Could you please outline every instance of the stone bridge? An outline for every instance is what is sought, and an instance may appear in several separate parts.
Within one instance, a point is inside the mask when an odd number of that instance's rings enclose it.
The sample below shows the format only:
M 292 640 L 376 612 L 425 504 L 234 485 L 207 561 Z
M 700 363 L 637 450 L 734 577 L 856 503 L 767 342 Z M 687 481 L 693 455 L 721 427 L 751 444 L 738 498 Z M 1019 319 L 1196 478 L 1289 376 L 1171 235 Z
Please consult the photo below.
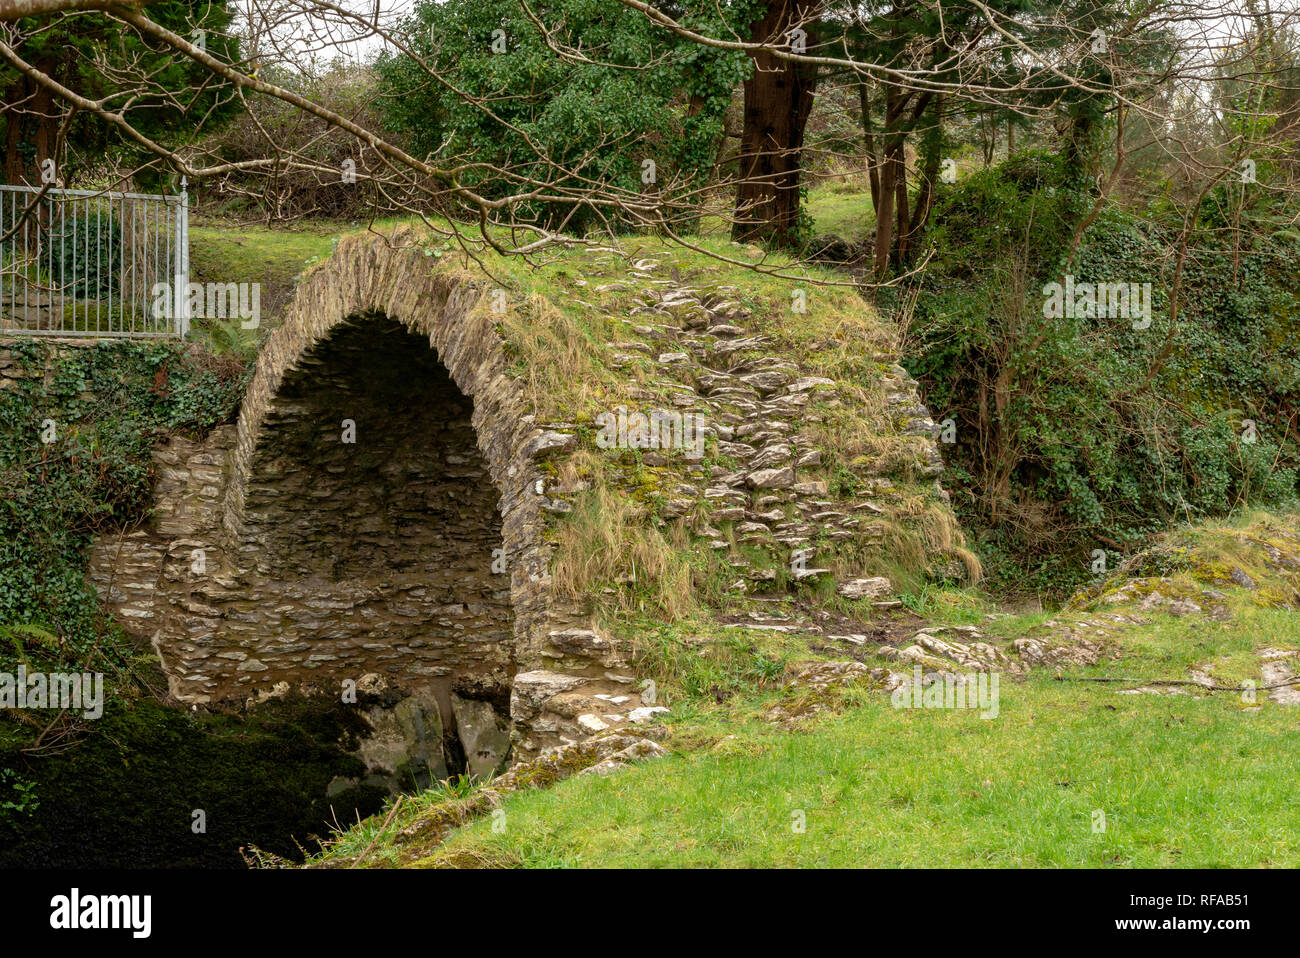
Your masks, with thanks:
M 580 733 L 572 718 L 539 714 L 544 700 L 573 689 L 627 696 L 628 705 L 641 705 L 624 664 L 578 610 L 554 601 L 549 589 L 550 547 L 543 542 L 538 459 L 571 446 L 573 438 L 536 428 L 516 381 L 506 374 L 506 354 L 488 309 L 476 309 L 484 290 L 432 274 L 423 254 L 379 242 L 347 241 L 329 266 L 308 276 L 260 356 L 235 426 L 221 427 L 200 444 L 177 438 L 158 450 L 154 516 L 149 527 L 97 542 L 91 574 L 122 623 L 152 641 L 177 700 L 200 703 L 257 698 L 289 686 L 339 695 L 345 681 L 363 684 L 377 676 L 399 687 L 433 689 L 448 721 L 454 703 L 486 703 L 530 733 L 516 747 L 523 754 Z
M 620 643 L 592 627 L 591 610 L 558 598 L 551 587 L 553 548 L 544 532 L 566 505 L 550 498 L 546 483 L 577 442 L 567 424 L 537 423 L 520 381 L 508 371 L 508 351 L 480 284 L 437 272 L 416 244 L 350 236 L 329 261 L 304 277 L 282 323 L 263 348 L 237 420 L 197 443 L 176 437 L 156 451 L 155 513 L 146 527 L 98 540 L 92 554 L 91 576 L 118 620 L 154 645 L 175 698 L 190 703 L 255 702 L 294 688 L 337 696 L 353 686 L 417 692 L 444 729 L 459 726 L 471 770 L 485 773 L 504 759 L 502 738 L 512 736 L 515 759 L 643 715 L 647 707 Z M 753 540 L 761 529 L 783 556 L 807 541 L 811 515 L 839 539 L 859 536 L 863 516 L 826 500 L 826 482 L 794 482 L 795 467 L 819 461 L 777 435 L 754 461 L 760 472 L 713 470 L 679 487 L 677 513 L 712 499 Z M 806 404 L 809 385 L 794 384 L 786 361 L 766 372 L 753 363 L 701 377 L 700 403 L 724 423 L 712 432 L 736 452 L 749 420 L 774 428 Z M 720 319 L 698 343 L 699 362 L 725 366 L 721 343 L 739 330 Z M 907 385 L 898 404 L 924 429 L 934 426 Z M 924 455 L 922 482 L 934 489 L 932 442 Z M 705 524 L 695 530 L 717 550 L 719 532 Z M 780 505 L 793 520 L 762 516 Z

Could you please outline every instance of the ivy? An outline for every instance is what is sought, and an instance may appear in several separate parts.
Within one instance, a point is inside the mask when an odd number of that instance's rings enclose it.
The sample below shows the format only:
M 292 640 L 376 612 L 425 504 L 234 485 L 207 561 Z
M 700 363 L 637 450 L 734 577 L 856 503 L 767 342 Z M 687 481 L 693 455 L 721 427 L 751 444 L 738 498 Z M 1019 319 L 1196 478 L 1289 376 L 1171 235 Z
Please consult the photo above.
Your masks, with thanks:
M 1128 551 L 1144 537 L 1172 522 L 1224 514 L 1239 505 L 1280 504 L 1296 498 L 1300 457 L 1295 428 L 1300 385 L 1300 317 L 1295 293 L 1299 247 L 1295 237 L 1259 229 L 1239 256 L 1205 230 L 1187 260 L 1175 329 L 1170 330 L 1168 294 L 1180 221 L 1154 210 L 1141 217 L 1110 204 L 1087 231 L 1071 266 L 1067 266 L 1074 230 L 1095 202 L 1095 193 L 1073 188 L 1061 158 L 1032 152 L 971 176 L 936 207 L 933 264 L 919 283 L 915 325 L 921 346 L 908 361 L 937 417 L 957 422 L 957 443 L 944 450 L 957 481 L 955 501 L 964 520 L 982 539 L 993 576 L 1027 589 L 1068 590 L 1090 575 L 1088 557 L 1095 549 Z M 1137 331 L 1127 318 L 1045 318 L 1043 286 L 1061 280 L 1068 269 L 1075 282 L 1151 283 L 1151 327 Z
M 0 399 L 0 624 L 42 626 L 58 636 L 58 664 L 79 668 L 90 654 L 112 655 L 112 633 L 103 622 L 94 590 L 86 580 L 86 555 L 95 534 L 133 525 L 146 517 L 152 481 L 151 450 L 156 443 L 175 433 L 197 438 L 233 415 L 247 380 L 244 370 L 178 344 L 110 340 L 90 347 L 61 347 L 45 341 L 23 341 L 10 347 L 14 364 L 26 375 L 9 379 Z M 16 653 L 7 647 L 0 654 L 4 661 Z

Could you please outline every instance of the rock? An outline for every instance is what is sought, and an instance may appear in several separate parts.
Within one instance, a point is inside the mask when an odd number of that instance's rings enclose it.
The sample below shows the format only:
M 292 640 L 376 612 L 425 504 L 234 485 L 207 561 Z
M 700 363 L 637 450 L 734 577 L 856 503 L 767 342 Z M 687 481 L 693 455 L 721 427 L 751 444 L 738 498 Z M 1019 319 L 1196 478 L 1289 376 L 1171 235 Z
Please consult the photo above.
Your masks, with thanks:
M 764 394 L 770 394 L 785 385 L 789 380 L 789 376 L 785 373 L 777 371 L 763 371 L 740 376 L 740 380 L 754 387 Z
M 526 458 L 532 458 L 552 452 L 562 452 L 571 450 L 576 443 L 576 437 L 571 434 L 561 433 L 547 430 L 525 442 L 521 450 L 521 455 Z
M 801 468 L 815 466 L 821 464 L 822 454 L 820 450 L 811 450 L 801 454 L 797 459 L 795 464 L 797 468 Z
M 756 470 L 771 469 L 789 461 L 792 455 L 792 449 L 788 444 L 776 443 L 764 447 L 751 461 L 750 466 Z
M 837 586 L 837 591 L 841 596 L 851 599 L 875 599 L 893 593 L 893 587 L 891 582 L 887 577 L 858 578 Z
M 1289 682 L 1297 677 L 1287 660 L 1296 653 L 1286 653 L 1279 650 L 1265 649 L 1261 656 L 1264 660 L 1261 665 L 1262 685 L 1267 686 Z M 1277 704 L 1291 706 L 1300 704 L 1300 685 L 1289 684 L 1270 690 L 1269 698 Z M 1271 658 L 1269 652 L 1275 653 Z
M 610 651 L 611 645 L 610 640 L 591 629 L 574 628 L 549 632 L 548 638 L 552 645 L 566 652 L 584 655 L 600 655 Z
M 794 472 L 792 467 L 787 466 L 782 468 L 766 469 L 756 471 L 745 477 L 748 485 L 754 488 L 787 488 L 794 483 Z
M 1190 614 L 1201 613 L 1203 608 L 1190 600 L 1180 599 L 1171 603 L 1168 611 L 1171 615 L 1180 616 Z
M 945 659 L 969 671 L 983 672 L 1011 670 L 1011 664 L 1005 654 L 990 644 L 978 641 L 969 643 L 951 642 L 939 638 L 933 634 L 934 630 L 920 630 L 913 637 L 917 645 L 909 648 L 914 649 L 919 647 L 938 659 Z
M 1257 588 L 1255 581 L 1246 573 L 1242 570 L 1234 567 L 1230 572 L 1229 576 L 1234 583 L 1246 589 L 1253 590 Z
M 808 696 L 807 692 L 824 693 L 834 689 L 864 682 L 878 683 L 889 692 L 906 678 L 903 674 L 882 668 L 870 668 L 856 661 L 819 661 L 795 666 L 784 687 L 785 699 L 777 704 L 767 715 L 768 720 L 790 726 L 798 720 L 814 715 L 831 707 L 830 697 L 819 695 Z
M 432 780 L 445 779 L 449 774 L 443 748 L 443 724 L 436 697 L 430 691 L 409 695 L 391 708 L 379 706 L 366 710 L 365 717 L 373 731 L 361 740 L 357 756 L 370 769 L 392 775 L 405 765 L 412 763 L 421 770 L 427 770 Z
M 1102 644 L 1069 633 L 1051 639 L 1039 638 L 1015 639 L 1012 646 L 1019 658 L 1027 665 L 1048 667 L 1066 664 L 1081 665 L 1093 665 L 1099 661 L 1104 651 Z
M 589 733 L 593 734 L 608 729 L 609 725 L 594 714 L 584 714 L 578 716 L 576 721 L 580 728 Z
M 859 662 L 851 661 L 824 661 L 805 664 L 796 667 L 786 684 L 786 689 L 806 689 L 823 690 L 835 685 L 841 685 L 872 676 L 873 670 Z
M 828 494 L 829 489 L 827 481 L 818 480 L 795 483 L 792 490 L 797 494 L 803 496 L 824 496 Z
M 390 686 L 388 679 L 381 674 L 372 672 L 362 675 L 356 684 L 356 691 L 360 694 L 377 696 L 387 691 Z
M 665 756 L 668 752 L 657 743 L 649 740 L 641 740 L 612 754 L 607 758 L 580 771 L 578 775 L 590 775 L 602 777 L 628 767 L 631 762 Z
M 828 635 L 827 638 L 836 641 L 846 642 L 855 646 L 861 646 L 865 645 L 867 636 L 863 634 L 846 634 L 844 635 Z
M 457 728 L 457 734 L 465 753 L 468 773 L 482 781 L 504 770 L 508 760 L 511 738 L 511 727 L 508 719 L 498 714 L 489 702 L 464 698 L 453 693 L 450 697 Z
M 834 381 L 826 378 L 813 376 L 808 376 L 797 379 L 787 387 L 787 392 L 792 393 L 802 393 L 819 386 L 835 386 Z
M 1171 600 L 1166 597 L 1158 591 L 1154 591 L 1146 596 L 1139 605 L 1140 611 L 1151 611 L 1161 606 L 1170 604 Z
M 668 707 L 658 706 L 645 706 L 630 710 L 628 714 L 628 720 L 634 724 L 642 724 L 651 720 L 654 715 L 669 712 Z
M 511 703 L 512 716 L 532 716 L 538 713 L 548 699 L 563 692 L 569 691 L 583 684 L 589 680 L 582 677 L 543 670 L 536 670 L 516 674 L 512 690 Z

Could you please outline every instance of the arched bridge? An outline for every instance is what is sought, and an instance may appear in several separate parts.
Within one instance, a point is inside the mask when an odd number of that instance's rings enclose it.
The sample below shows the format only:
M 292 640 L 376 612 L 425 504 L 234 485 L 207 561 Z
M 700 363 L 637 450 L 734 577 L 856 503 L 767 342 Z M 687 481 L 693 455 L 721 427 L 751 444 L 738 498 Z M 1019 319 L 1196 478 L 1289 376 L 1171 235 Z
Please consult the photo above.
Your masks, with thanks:
M 521 380 L 514 376 L 486 285 L 433 269 L 413 232 L 390 237 L 345 237 L 330 260 L 304 277 L 281 325 L 262 348 L 236 424 L 219 428 L 200 444 L 177 438 L 158 449 L 155 512 L 148 528 L 100 540 L 92 557 L 92 577 L 118 618 L 155 647 L 175 697 L 186 702 L 250 701 L 294 687 L 330 694 L 374 678 L 438 697 L 485 704 L 513 728 L 516 758 L 639 717 L 653 706 L 618 642 L 592 627 L 591 612 L 552 589 L 553 550 L 545 531 L 560 507 L 545 484 L 579 443 L 571 424 L 536 422 Z M 655 379 L 717 445 L 713 463 L 675 464 L 647 451 L 631 467 L 653 464 L 665 491 L 659 520 L 687 523 L 695 548 L 716 557 L 739 593 L 834 574 L 843 595 L 890 603 L 887 578 L 853 579 L 866 555 L 906 550 L 909 560 L 950 559 L 960 540 L 935 476 L 941 467 L 931 434 L 935 427 L 902 369 L 879 358 L 880 382 L 845 390 L 777 353 L 773 339 L 740 326 L 752 317 L 725 296 L 654 281 L 646 260 L 631 271 L 647 287 L 641 333 L 663 342 Z M 863 410 L 894 437 L 876 465 L 863 455 L 834 468 L 862 473 L 838 495 L 832 492 L 815 424 L 873 395 L 878 406 Z M 645 392 L 629 376 L 628 405 Z M 605 421 L 621 430 L 634 418 L 620 414 Z

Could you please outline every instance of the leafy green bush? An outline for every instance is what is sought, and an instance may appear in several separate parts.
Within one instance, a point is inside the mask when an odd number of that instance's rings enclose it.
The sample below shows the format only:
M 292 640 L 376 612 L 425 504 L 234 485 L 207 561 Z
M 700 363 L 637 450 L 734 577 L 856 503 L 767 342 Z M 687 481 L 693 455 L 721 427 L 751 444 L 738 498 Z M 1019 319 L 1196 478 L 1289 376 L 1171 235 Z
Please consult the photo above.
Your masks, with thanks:
M 178 344 L 108 341 L 89 347 L 69 349 L 45 371 L 55 345 L 42 341 L 20 341 L 9 347 L 16 363 L 28 374 L 0 393 L 0 624 L 43 625 L 58 636 L 62 665 L 79 666 L 94 648 L 105 655 L 113 644 L 99 615 L 95 595 L 85 576 L 85 554 L 94 533 L 142 520 L 150 491 L 152 446 L 170 432 L 199 436 L 233 414 L 247 378 L 237 364 L 218 365 Z M 12 648 L 0 647 L 0 664 L 14 655 Z
M 48 238 L 50 274 L 56 282 L 67 284 L 63 288 L 66 293 L 81 299 L 107 298 L 122 273 L 122 258 L 121 227 L 118 219 L 108 210 L 99 210 L 90 215 L 79 209 L 76 219 L 59 217 Z
M 953 419 L 957 442 L 944 448 L 957 508 L 982 539 L 989 572 L 1020 587 L 1068 590 L 1090 574 L 1096 550 L 1119 555 L 1172 521 L 1223 514 L 1248 503 L 1275 503 L 1295 497 L 1299 461 L 1293 411 L 1300 394 L 1300 314 L 1295 292 L 1299 245 L 1293 236 L 1262 231 L 1248 237 L 1241 257 L 1209 233 L 1199 233 L 1183 273 L 1177 318 L 1171 329 L 1169 298 L 1180 226 L 1107 205 L 1086 232 L 1071 266 L 1070 240 L 1097 197 L 1067 184 L 1063 162 L 1049 154 L 1028 153 L 971 177 L 938 204 L 930 237 L 936 255 L 920 282 L 912 332 L 917 341 L 908 362 L 938 420 Z M 1046 283 L 1062 282 L 1067 272 L 1075 283 L 1151 283 L 1150 326 L 1136 318 L 1045 315 Z
M 412 52 L 436 69 L 444 82 L 431 84 L 428 73 L 411 56 L 384 54 L 376 62 L 386 126 L 411 137 L 414 152 L 456 168 L 459 184 L 493 196 L 524 192 L 558 177 L 570 189 L 602 181 L 635 195 L 644 191 L 645 160 L 656 162 L 655 184 L 661 189 L 698 187 L 711 170 L 718 150 L 718 132 L 735 87 L 752 67 L 744 53 L 719 51 L 682 40 L 614 0 L 563 0 L 531 11 L 510 0 L 421 0 L 403 26 L 402 38 Z M 532 213 L 578 234 L 616 212 L 594 206 L 574 211 L 568 205 L 537 203 Z M 707 31 L 745 23 L 752 5 L 748 2 L 717 11 L 692 11 L 686 22 Z M 533 15 L 558 26 L 554 42 L 580 48 L 585 62 L 558 57 L 531 19 Z

